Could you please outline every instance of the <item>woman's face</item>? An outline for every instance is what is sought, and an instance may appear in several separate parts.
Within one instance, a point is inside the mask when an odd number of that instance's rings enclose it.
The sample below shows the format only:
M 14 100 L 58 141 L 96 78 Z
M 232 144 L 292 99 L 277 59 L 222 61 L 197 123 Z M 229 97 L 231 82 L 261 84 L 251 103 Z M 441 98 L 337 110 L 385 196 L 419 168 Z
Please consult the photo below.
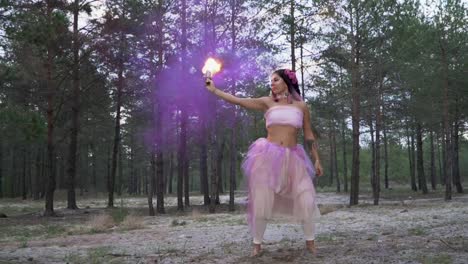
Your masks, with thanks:
M 276 94 L 281 94 L 288 90 L 287 84 L 285 82 L 278 74 L 274 73 L 273 73 L 271 77 L 271 88 L 273 93 Z

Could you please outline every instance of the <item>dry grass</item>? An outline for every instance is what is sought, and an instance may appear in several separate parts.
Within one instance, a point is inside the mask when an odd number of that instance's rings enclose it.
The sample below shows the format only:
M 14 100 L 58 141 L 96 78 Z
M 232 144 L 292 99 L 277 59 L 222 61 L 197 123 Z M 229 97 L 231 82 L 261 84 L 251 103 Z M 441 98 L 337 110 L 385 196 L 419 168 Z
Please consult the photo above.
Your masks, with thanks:
M 123 230 L 128 230 L 141 229 L 145 228 L 144 222 L 144 218 L 142 216 L 128 215 L 120 224 L 120 228 Z
M 89 222 L 88 225 L 93 232 L 104 232 L 113 227 L 117 225 L 116 224 L 112 217 L 113 216 L 111 216 L 107 214 L 103 214 L 92 217 Z

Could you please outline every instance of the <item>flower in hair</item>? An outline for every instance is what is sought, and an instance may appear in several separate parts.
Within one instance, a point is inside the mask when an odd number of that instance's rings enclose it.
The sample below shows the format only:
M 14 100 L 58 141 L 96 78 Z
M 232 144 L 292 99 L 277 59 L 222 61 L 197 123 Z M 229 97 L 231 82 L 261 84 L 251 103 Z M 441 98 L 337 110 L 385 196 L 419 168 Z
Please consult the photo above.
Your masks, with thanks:
M 298 82 L 295 72 L 288 69 L 285 69 L 284 72 L 288 77 L 290 80 L 292 84 L 297 84 Z

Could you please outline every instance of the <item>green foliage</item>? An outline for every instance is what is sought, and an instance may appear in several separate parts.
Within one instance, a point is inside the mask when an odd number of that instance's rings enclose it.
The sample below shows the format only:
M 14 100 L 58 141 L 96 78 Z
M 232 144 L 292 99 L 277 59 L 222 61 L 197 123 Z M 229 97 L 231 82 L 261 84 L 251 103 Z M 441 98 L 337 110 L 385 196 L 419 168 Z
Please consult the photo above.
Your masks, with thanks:
M 115 223 L 118 224 L 122 222 L 129 214 L 128 209 L 123 207 L 119 207 L 111 210 L 110 214 Z
M 8 106 L 0 109 L 0 133 L 6 137 L 19 139 L 21 141 L 29 143 L 37 142 L 45 138 L 46 130 L 46 122 L 43 116 L 36 112 L 31 111 L 15 106 Z

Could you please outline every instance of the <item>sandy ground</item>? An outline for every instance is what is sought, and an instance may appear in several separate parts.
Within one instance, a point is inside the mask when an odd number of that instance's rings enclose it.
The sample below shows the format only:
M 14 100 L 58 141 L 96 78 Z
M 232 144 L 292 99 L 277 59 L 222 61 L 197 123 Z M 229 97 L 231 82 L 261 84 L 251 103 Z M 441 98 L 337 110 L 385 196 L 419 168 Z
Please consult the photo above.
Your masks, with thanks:
M 370 197 L 361 196 L 359 206 L 347 207 L 349 198 L 347 194 L 321 193 L 317 194 L 320 209 L 323 214 L 318 226 L 316 242 L 319 250 L 318 256 L 312 256 L 305 251 L 301 226 L 284 219 L 275 219 L 269 224 L 265 235 L 264 252 L 260 257 L 250 258 L 251 242 L 245 218 L 245 197 L 240 193 L 236 199 L 238 209 L 234 212 L 227 212 L 227 196 L 221 196 L 221 204 L 215 214 L 209 214 L 201 204 L 202 197 L 194 196 L 191 200 L 192 206 L 183 213 L 177 213 L 173 206 L 176 201 L 174 197 L 167 197 L 167 214 L 147 217 L 146 198 L 116 198 L 116 205 L 123 207 L 111 210 L 104 208 L 106 202 L 104 198 L 88 198 L 79 200 L 79 210 L 75 211 L 64 209 L 64 202 L 57 201 L 56 206 L 59 217 L 47 218 L 40 215 L 43 206 L 42 202 L 0 199 L 0 212 L 5 212 L 9 217 L 0 219 L 0 263 L 269 263 L 468 263 L 468 195 L 454 195 L 453 201 L 444 202 L 442 192 L 424 196 L 419 194 L 405 193 L 383 196 L 379 206 L 373 206 Z

